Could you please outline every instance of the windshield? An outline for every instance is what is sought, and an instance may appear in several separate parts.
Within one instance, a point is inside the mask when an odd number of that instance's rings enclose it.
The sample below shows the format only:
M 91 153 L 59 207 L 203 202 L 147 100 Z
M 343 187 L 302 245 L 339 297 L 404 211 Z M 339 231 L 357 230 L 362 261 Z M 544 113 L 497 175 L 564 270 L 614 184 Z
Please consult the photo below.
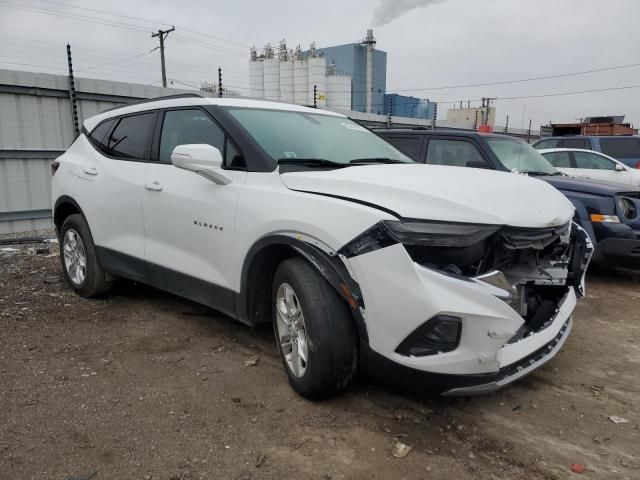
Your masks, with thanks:
M 540 153 L 528 144 L 518 139 L 495 137 L 487 137 L 487 143 L 503 165 L 509 170 L 524 173 L 551 175 L 556 175 L 558 172 Z
M 323 160 L 347 165 L 357 159 L 358 163 L 375 162 L 389 162 L 416 163 L 387 142 L 358 124 L 344 117 L 303 112 L 244 108 L 232 108 L 227 111 L 233 116 L 269 156 L 276 161 L 286 159 L 287 163 L 293 163 L 297 160 Z

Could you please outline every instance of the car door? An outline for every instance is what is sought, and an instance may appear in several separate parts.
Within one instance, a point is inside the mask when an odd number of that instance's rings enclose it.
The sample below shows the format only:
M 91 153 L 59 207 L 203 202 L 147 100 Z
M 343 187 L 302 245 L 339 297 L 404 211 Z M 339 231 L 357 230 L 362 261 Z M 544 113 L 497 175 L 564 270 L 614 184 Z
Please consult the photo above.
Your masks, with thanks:
M 630 174 L 625 169 L 621 171 L 616 170 L 616 162 L 601 155 L 595 152 L 573 151 L 572 154 L 574 158 L 576 176 L 584 177 L 592 179 L 624 184 L 632 184 L 632 179 Z
M 90 157 L 83 163 L 79 175 L 83 182 L 79 182 L 81 206 L 89 224 L 101 263 L 109 263 L 112 270 L 120 271 L 124 263 L 122 258 L 133 257 L 143 260 L 145 238 L 142 217 L 142 186 L 151 144 L 151 136 L 157 112 L 146 112 L 139 114 L 124 116 L 101 123 L 90 133 L 89 138 L 95 149 Z M 127 269 L 126 275 L 135 279 L 144 280 L 144 270 Z
M 478 148 L 470 141 L 465 139 L 451 137 L 449 138 L 429 138 L 427 146 L 426 157 L 425 163 L 435 165 L 443 165 L 463 167 L 480 168 L 490 169 L 492 168 L 482 155 Z
M 228 293 L 235 289 L 232 267 L 234 241 L 236 201 L 247 174 L 238 148 L 209 114 L 200 108 L 191 108 L 165 110 L 158 121 L 154 138 L 154 152 L 144 178 L 143 203 L 144 228 L 146 233 L 145 256 L 152 284 L 207 304 L 218 307 L 224 311 L 224 307 L 215 303 L 228 301 Z M 225 167 L 232 180 L 228 185 L 220 185 L 193 172 L 177 168 L 171 164 L 171 153 L 176 146 L 185 144 L 209 144 L 219 149 L 225 160 Z
M 542 154 L 546 160 L 547 160 L 558 170 L 571 176 L 577 176 L 577 172 L 572 163 L 571 153 L 568 151 L 561 151 L 544 152 Z

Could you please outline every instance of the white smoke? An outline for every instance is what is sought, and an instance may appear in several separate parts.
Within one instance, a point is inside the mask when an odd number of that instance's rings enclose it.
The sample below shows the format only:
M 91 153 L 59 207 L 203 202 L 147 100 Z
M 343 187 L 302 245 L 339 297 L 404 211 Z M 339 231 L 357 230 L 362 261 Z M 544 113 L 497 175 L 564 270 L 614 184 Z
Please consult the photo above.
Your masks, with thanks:
M 375 9 L 373 15 L 373 22 L 374 26 L 382 26 L 387 24 L 406 13 L 412 10 L 428 6 L 432 4 L 441 3 L 447 0 L 380 0 L 380 4 Z

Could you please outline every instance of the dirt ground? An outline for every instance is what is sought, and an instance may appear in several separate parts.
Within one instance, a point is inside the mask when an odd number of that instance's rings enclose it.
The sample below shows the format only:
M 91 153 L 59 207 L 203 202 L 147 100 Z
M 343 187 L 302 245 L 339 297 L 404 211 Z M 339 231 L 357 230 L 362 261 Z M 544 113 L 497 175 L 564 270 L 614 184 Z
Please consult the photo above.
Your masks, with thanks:
M 0 479 L 276 479 L 287 478 L 322 479 L 546 479 L 591 478 L 640 479 L 640 275 L 606 272 L 590 273 L 587 297 L 577 308 L 573 333 L 557 357 L 531 376 L 495 394 L 467 399 L 412 398 L 379 387 L 362 377 L 345 395 L 316 404 L 302 399 L 289 388 L 269 327 L 250 329 L 212 311 L 157 290 L 123 281 L 107 299 L 88 300 L 77 297 L 64 281 L 54 245 L 50 254 L 37 254 L 25 244 L 13 253 L 0 253 Z M 390 451 L 398 440 L 413 448 L 405 458 L 394 458 Z M 583 474 L 571 473 L 572 463 L 586 466 Z M 627 423 L 613 423 L 611 415 L 624 418 Z

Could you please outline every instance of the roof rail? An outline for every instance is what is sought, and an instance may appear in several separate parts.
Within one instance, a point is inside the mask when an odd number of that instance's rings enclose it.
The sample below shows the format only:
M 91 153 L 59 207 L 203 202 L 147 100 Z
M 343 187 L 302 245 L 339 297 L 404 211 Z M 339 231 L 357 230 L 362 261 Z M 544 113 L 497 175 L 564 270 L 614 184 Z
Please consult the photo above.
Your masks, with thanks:
M 200 93 L 195 92 L 191 93 L 185 93 L 149 98 L 143 99 L 112 107 L 99 113 L 104 113 L 126 107 L 159 101 L 165 100 L 185 98 L 207 98 L 206 96 Z

